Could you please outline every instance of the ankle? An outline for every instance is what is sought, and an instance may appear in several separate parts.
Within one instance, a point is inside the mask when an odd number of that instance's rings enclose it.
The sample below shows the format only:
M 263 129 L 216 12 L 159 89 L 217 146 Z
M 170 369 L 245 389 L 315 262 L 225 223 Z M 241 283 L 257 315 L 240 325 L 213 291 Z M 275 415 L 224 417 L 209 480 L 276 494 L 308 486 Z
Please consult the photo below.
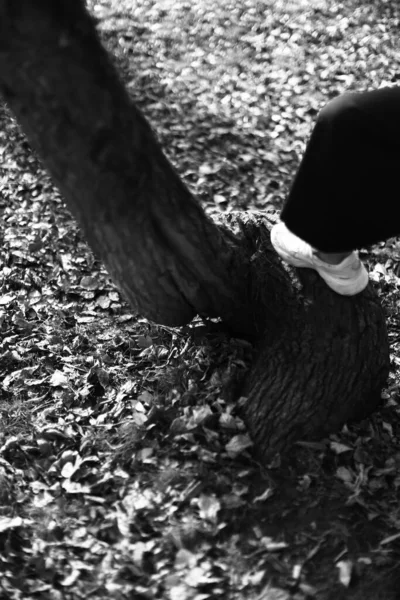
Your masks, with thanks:
M 352 254 L 352 252 L 330 253 L 325 253 L 319 251 L 315 253 L 317 257 L 321 259 L 323 261 L 329 264 L 335 265 L 339 264 L 346 258 Z

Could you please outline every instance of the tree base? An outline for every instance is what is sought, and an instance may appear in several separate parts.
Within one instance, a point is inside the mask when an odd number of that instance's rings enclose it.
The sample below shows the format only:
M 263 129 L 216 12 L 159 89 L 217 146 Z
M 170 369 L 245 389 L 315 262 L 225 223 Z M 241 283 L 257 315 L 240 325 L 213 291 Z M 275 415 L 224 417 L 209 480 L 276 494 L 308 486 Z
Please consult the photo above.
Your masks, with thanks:
M 339 429 L 347 422 L 364 418 L 373 412 L 381 402 L 381 392 L 389 373 L 389 347 L 384 313 L 377 295 L 371 283 L 361 294 L 350 297 L 341 296 L 330 289 L 314 270 L 306 269 L 292 269 L 281 262 L 270 243 L 269 230 L 276 218 L 261 214 L 237 214 L 229 217 L 230 225 L 242 239 L 248 253 L 250 243 L 254 245 L 251 263 L 252 297 L 255 317 L 259 324 L 258 354 L 244 385 L 242 395 L 246 397 L 243 414 L 259 456 L 264 460 L 269 460 L 277 453 L 287 451 L 295 441 L 320 438 Z

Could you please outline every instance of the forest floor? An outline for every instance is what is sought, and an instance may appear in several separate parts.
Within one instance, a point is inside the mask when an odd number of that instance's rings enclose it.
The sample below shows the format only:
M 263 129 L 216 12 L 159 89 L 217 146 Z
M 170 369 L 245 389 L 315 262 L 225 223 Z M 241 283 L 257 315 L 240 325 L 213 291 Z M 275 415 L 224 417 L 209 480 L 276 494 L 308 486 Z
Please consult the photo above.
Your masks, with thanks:
M 394 600 L 400 597 L 400 319 L 400 245 L 395 238 L 361 252 L 387 313 L 392 368 L 381 410 L 371 418 L 316 443 L 300 443 L 291 462 L 266 466 L 257 462 L 233 397 L 226 393 L 228 379 L 244 375 L 252 350 L 248 342 L 220 334 L 206 335 L 198 322 L 181 329 L 158 327 L 132 313 L 82 239 L 79 230 L 6 107 L 0 107 L 0 336 L 0 600 L 117 599 L 220 600 Z M 393 85 L 400 79 L 399 10 L 398 0 L 263 0 L 102 0 L 89 2 L 103 39 L 133 97 L 158 134 L 166 153 L 207 210 L 277 210 L 281 207 L 319 108 L 340 92 Z

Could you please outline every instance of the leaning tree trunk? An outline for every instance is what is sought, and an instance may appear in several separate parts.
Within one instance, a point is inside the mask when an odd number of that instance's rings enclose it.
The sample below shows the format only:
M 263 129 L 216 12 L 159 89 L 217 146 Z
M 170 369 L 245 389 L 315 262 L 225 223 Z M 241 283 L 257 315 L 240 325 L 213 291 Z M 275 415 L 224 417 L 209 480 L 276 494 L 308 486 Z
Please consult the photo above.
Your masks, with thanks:
M 261 455 L 266 457 L 289 446 L 296 439 L 324 434 L 375 408 L 388 371 L 388 349 L 383 313 L 372 288 L 353 298 L 342 298 L 327 288 L 313 272 L 304 271 L 301 282 L 281 265 L 270 244 L 267 220 L 261 216 L 233 216 L 217 223 L 208 218 L 163 154 L 146 120 L 133 104 L 101 44 L 81 0 L 0 0 L 0 89 L 54 179 L 90 245 L 134 309 L 155 322 L 173 325 L 188 323 L 194 315 L 221 316 L 234 333 L 249 335 L 258 342 L 258 356 L 242 391 L 246 398 L 243 412 Z
M 91 19 L 85 10 L 82 0 L 0 0 L 0 84 L 3 94 L 33 145 L 38 151 L 80 225 L 86 238 L 130 303 L 141 314 L 158 323 L 180 326 L 199 314 L 216 316 L 222 312 L 240 329 L 246 331 L 252 328 L 243 281 L 247 276 L 246 261 L 238 257 L 238 243 L 226 232 L 219 231 L 205 215 L 164 155 L 144 117 L 134 105 L 99 41 Z M 231 272 L 237 273 L 232 282 Z

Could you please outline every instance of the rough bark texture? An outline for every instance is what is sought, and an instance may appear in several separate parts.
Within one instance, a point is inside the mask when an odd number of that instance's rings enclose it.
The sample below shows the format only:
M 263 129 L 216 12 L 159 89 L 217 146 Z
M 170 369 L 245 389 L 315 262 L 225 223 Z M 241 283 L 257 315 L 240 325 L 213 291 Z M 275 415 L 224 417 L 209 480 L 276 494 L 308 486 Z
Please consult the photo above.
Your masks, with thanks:
M 260 458 L 269 460 L 278 452 L 283 452 L 298 440 L 319 438 L 340 428 L 347 422 L 364 418 L 373 412 L 381 403 L 381 391 L 385 384 L 389 370 L 389 349 L 384 313 L 371 283 L 361 294 L 354 297 L 341 296 L 332 291 L 313 270 L 284 268 L 271 246 L 269 232 L 264 225 L 272 226 L 274 218 L 243 214 L 231 216 L 229 224 L 242 242 L 242 247 L 253 244 L 252 279 L 255 306 L 266 306 L 264 335 L 258 343 L 256 358 L 242 391 L 246 401 L 242 410 Z
M 55 180 L 88 241 L 134 309 L 157 323 L 176 325 L 187 323 L 196 314 L 222 317 L 233 330 L 259 339 L 259 353 L 244 388 L 244 415 L 261 456 L 267 458 L 289 446 L 295 439 L 320 436 L 341 426 L 345 421 L 363 416 L 376 408 L 388 371 L 388 348 L 383 312 L 371 287 L 355 298 L 340 297 L 329 289 L 312 271 L 302 270 L 301 282 L 281 264 L 270 243 L 266 217 L 234 214 L 216 223 L 207 217 L 163 154 L 147 122 L 129 98 L 96 35 L 93 25 L 80 0 L 0 0 L 0 89 Z

